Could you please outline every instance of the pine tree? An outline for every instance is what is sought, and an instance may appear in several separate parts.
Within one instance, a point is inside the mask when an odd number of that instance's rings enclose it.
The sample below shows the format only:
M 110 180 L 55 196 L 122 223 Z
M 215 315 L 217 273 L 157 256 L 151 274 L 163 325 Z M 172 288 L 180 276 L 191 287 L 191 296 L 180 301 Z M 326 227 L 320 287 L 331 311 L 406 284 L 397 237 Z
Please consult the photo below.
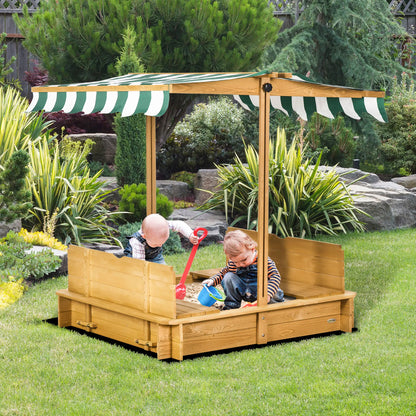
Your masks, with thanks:
M 304 74 L 310 73 L 310 77 L 315 81 L 339 85 L 343 85 L 366 89 L 386 87 L 394 75 L 403 70 L 397 59 L 397 42 L 400 37 L 405 35 L 405 31 L 390 12 L 388 4 L 385 0 L 309 0 L 302 2 L 304 10 L 296 24 L 282 33 L 275 44 L 267 53 L 267 60 L 270 69 L 282 71 L 298 72 Z

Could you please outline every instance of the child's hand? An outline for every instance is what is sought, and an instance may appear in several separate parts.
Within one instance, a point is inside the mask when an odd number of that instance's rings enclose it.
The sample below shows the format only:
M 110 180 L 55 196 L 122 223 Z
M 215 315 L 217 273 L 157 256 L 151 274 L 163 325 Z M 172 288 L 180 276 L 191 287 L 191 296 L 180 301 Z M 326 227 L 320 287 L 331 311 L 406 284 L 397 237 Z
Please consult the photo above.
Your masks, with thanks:
M 199 240 L 199 237 L 195 235 L 194 234 L 193 232 L 189 237 L 189 241 L 193 244 L 196 245 L 194 244 L 198 244 Z
M 206 280 L 202 281 L 202 284 L 209 286 L 212 286 L 214 282 L 213 281 L 212 279 L 208 278 L 209 279 L 204 279 Z

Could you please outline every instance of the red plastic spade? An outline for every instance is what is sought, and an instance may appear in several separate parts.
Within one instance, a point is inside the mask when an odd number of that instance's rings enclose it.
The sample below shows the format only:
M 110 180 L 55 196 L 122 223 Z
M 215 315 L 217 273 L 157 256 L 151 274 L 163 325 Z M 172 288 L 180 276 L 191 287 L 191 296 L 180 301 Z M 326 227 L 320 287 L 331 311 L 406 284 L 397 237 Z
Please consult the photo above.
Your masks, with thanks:
M 194 235 L 197 236 L 199 231 L 202 231 L 203 233 L 199 238 L 198 243 L 194 245 L 191 252 L 180 282 L 176 287 L 176 299 L 184 299 L 186 294 L 186 289 L 185 282 L 197 250 L 201 241 L 207 236 L 208 232 L 205 228 L 199 227 L 194 230 Z

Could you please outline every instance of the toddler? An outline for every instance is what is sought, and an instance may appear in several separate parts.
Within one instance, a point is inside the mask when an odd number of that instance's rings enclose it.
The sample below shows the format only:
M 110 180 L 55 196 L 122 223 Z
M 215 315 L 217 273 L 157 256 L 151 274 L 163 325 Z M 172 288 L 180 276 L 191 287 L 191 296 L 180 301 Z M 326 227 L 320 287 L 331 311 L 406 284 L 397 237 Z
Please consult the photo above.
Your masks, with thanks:
M 227 264 L 219 273 L 202 282 L 208 286 L 215 286 L 221 283 L 226 296 L 223 310 L 240 308 L 242 300 L 249 302 L 254 302 L 257 298 L 257 243 L 241 230 L 235 230 L 227 233 L 224 239 L 224 251 L 228 259 Z M 267 299 L 267 303 L 284 302 L 284 292 L 279 288 L 281 277 L 272 258 L 268 258 L 268 276 Z
M 128 242 L 124 252 L 126 256 L 162 264 L 165 264 L 162 247 L 169 237 L 169 230 L 172 230 L 181 234 L 190 240 L 192 244 L 198 244 L 198 236 L 193 235 L 193 231 L 184 221 L 167 221 L 165 218 L 158 214 L 150 214 L 143 220 L 141 228 L 139 231 L 128 237 Z

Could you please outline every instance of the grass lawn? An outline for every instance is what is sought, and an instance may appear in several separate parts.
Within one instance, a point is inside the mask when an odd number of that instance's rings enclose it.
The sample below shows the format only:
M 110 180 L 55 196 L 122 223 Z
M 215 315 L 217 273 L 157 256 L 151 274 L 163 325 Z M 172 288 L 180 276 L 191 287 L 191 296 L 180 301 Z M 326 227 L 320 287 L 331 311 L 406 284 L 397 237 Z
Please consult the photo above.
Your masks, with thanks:
M 416 333 L 415 317 L 416 295 L 416 229 L 387 232 L 348 235 L 324 240 L 342 244 L 345 252 L 346 288 L 357 292 L 355 303 L 355 326 L 359 329 L 352 334 L 318 337 L 199 357 L 178 362 L 162 362 L 144 353 L 136 352 L 48 324 L 45 320 L 57 316 L 56 290 L 67 287 L 66 277 L 45 281 L 30 288 L 20 301 L 0 312 L 0 415 L 188 415 L 416 415 Z M 221 266 L 224 259 L 219 245 L 199 249 L 193 268 Z M 169 256 L 167 260 L 180 273 L 188 257 L 186 253 L 180 256 Z

